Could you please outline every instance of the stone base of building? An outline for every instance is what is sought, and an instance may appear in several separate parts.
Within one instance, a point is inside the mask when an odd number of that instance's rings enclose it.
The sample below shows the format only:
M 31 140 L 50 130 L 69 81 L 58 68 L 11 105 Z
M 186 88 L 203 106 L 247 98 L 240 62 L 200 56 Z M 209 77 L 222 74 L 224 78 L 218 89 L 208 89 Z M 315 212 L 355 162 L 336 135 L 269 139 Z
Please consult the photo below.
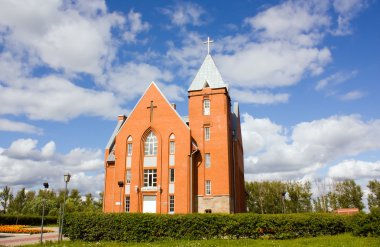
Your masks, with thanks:
M 210 197 L 198 196 L 195 197 L 195 207 L 196 212 L 201 213 L 230 213 L 232 212 L 231 207 L 231 201 L 230 196 L 226 195 L 224 196 L 214 196 Z

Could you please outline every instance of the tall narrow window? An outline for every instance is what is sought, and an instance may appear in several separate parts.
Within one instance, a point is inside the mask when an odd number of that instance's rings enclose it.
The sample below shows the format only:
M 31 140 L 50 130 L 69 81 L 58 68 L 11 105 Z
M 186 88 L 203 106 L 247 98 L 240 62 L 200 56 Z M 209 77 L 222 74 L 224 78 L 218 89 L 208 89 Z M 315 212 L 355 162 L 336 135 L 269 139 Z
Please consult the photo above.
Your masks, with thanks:
M 157 155 L 157 148 L 158 144 L 157 141 L 157 137 L 153 134 L 155 133 L 151 132 L 150 133 L 147 137 L 146 141 L 145 142 L 145 156 L 153 156 Z
M 205 141 L 209 141 L 210 139 L 210 127 L 204 127 L 204 131 L 205 137 L 204 135 Z
M 155 169 L 145 169 L 144 172 L 144 187 L 156 187 L 157 185 L 157 170 Z
M 206 180 L 205 189 L 206 196 L 207 195 L 211 195 L 211 181 L 210 180 Z
M 211 160 L 210 153 L 206 153 L 205 156 L 205 166 L 206 168 L 210 168 L 211 166 Z
M 169 181 L 170 183 L 174 183 L 175 179 L 175 169 L 171 168 L 169 170 Z
M 205 99 L 203 102 L 203 114 L 206 115 L 210 115 L 210 101 L 209 99 Z
M 125 210 L 126 212 L 130 212 L 130 198 L 131 197 L 127 196 L 125 202 Z
M 175 154 L 175 142 L 174 141 L 170 141 L 169 144 L 169 153 L 171 154 Z
M 127 155 L 130 156 L 132 155 L 132 143 L 128 143 L 127 146 Z
M 175 204 L 174 195 L 170 195 L 169 198 L 169 213 L 174 213 Z
M 131 183 L 131 170 L 127 170 L 126 173 L 126 183 L 129 184 Z
M 133 148 L 132 143 L 132 136 L 129 136 L 127 140 L 127 156 L 132 156 L 132 146 Z

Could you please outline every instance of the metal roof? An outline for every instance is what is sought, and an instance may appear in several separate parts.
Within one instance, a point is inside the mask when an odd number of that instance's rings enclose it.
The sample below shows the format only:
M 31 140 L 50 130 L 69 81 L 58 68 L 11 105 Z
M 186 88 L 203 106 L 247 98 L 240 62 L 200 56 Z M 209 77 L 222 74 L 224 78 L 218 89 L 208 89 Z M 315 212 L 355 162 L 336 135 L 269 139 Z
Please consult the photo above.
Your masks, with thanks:
M 188 90 L 189 91 L 197 90 L 201 90 L 205 87 L 216 88 L 222 88 L 224 87 L 228 89 L 228 85 L 224 82 L 219 71 L 214 62 L 210 54 L 208 54 L 205 59 L 194 79 L 191 84 Z

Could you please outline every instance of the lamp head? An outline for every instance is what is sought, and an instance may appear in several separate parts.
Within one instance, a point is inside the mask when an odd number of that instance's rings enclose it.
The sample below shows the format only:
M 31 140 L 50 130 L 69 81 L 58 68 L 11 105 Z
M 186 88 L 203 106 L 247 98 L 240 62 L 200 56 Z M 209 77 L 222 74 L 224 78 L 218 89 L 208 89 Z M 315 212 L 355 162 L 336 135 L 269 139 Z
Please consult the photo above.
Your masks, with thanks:
M 68 174 L 65 174 L 64 176 L 64 180 L 67 184 L 70 180 L 71 176 L 68 172 Z
M 118 181 L 118 185 L 120 188 L 124 186 L 124 182 L 122 181 Z
M 49 184 L 46 182 L 44 182 L 43 185 L 45 189 L 48 189 L 49 188 Z

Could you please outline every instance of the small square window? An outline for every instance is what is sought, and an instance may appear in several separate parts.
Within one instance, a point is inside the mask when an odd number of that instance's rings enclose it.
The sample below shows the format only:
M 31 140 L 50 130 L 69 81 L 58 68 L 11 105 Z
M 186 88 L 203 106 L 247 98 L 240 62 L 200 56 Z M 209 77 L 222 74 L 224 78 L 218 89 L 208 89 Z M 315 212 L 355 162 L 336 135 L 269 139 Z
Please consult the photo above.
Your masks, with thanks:
M 126 175 L 126 182 L 127 184 L 131 183 L 131 170 L 127 170 Z
M 174 208 L 175 204 L 174 195 L 170 195 L 169 198 L 169 213 L 174 213 Z
M 203 102 L 203 114 L 206 115 L 210 115 L 210 101 L 209 99 L 205 99 Z
M 205 127 L 204 130 L 205 134 L 204 132 L 205 136 L 205 141 L 209 141 L 210 139 L 210 127 Z
M 174 183 L 175 179 L 175 169 L 171 168 L 169 170 L 169 181 L 170 183 Z
M 157 170 L 155 169 L 145 169 L 144 172 L 144 187 L 156 187 L 157 185 Z
M 210 168 L 211 166 L 211 160 L 210 153 L 206 153 L 205 156 L 205 166 L 206 168 Z
M 206 180 L 205 188 L 206 187 L 205 189 L 206 195 L 211 195 L 211 181 L 210 180 Z
M 125 210 L 126 212 L 130 212 L 130 198 L 131 197 L 127 196 L 125 202 Z

